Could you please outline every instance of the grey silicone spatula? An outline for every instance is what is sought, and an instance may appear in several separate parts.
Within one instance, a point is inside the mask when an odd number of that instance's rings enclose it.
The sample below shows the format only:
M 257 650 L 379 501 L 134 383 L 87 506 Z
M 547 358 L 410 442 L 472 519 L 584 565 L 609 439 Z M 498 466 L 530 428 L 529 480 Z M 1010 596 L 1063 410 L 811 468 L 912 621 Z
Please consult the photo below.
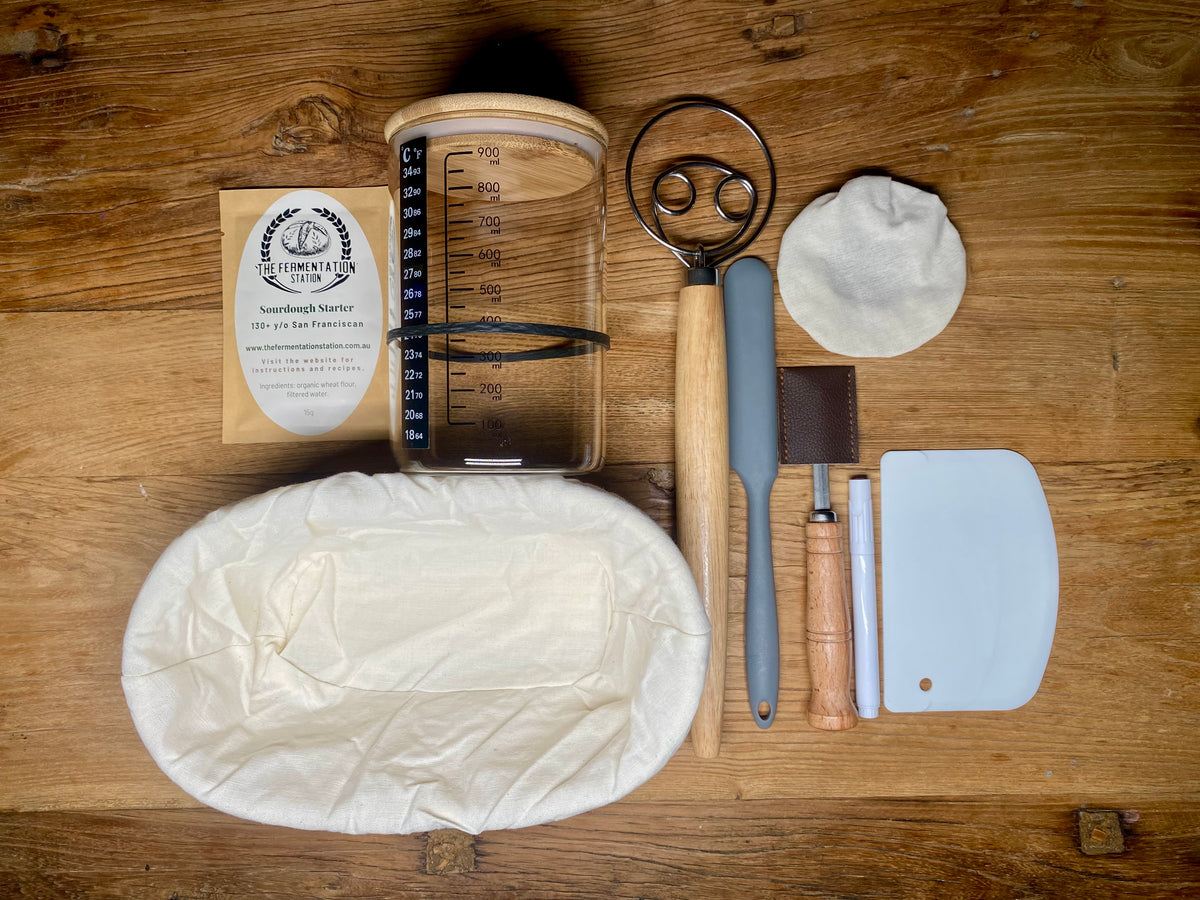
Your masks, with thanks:
M 745 620 L 745 657 L 750 706 L 754 720 L 761 729 L 769 728 L 775 718 L 779 680 L 779 639 L 770 532 L 770 495 L 778 470 L 778 446 L 774 322 L 774 283 L 770 269 L 759 259 L 744 258 L 730 265 L 725 276 L 724 305 L 727 348 L 730 462 L 746 489 L 748 512 L 748 533 Z

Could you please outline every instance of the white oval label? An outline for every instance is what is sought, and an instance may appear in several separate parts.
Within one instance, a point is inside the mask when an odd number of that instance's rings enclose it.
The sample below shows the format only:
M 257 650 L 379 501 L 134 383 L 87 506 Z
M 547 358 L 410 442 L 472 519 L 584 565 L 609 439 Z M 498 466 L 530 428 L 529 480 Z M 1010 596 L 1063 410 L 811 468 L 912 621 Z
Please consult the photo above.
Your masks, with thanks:
M 235 330 L 242 373 L 258 405 L 272 421 L 294 434 L 320 435 L 342 424 L 360 403 L 373 376 L 380 351 L 382 327 L 382 297 L 373 253 L 360 225 L 341 203 L 318 191 L 300 189 L 279 199 L 263 214 L 249 236 L 240 261 L 236 289 Z

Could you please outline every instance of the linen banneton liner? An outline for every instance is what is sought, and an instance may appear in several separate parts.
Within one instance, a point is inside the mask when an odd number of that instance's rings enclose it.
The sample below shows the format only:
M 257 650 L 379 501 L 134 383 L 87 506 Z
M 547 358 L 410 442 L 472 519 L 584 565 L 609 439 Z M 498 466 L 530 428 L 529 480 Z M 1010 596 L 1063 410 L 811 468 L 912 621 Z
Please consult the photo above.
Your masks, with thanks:
M 407 833 L 448 826 L 470 832 L 527 826 L 566 817 L 617 800 L 652 777 L 681 745 L 698 704 L 708 653 L 708 623 L 688 568 L 670 538 L 639 510 L 609 493 L 555 476 L 425 476 L 343 474 L 258 495 L 214 512 L 173 541 L 153 568 L 133 608 L 125 638 L 122 683 L 137 731 L 160 768 L 189 794 L 217 809 L 263 823 L 355 833 Z

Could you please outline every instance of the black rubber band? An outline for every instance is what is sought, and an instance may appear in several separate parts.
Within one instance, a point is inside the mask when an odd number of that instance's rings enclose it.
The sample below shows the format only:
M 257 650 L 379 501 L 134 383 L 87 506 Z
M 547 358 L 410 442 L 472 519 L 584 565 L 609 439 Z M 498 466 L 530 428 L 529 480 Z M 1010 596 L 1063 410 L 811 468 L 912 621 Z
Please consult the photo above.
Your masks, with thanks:
M 509 353 L 500 353 L 499 357 L 483 353 L 445 354 L 430 350 L 430 358 L 466 362 L 515 362 L 579 356 L 595 352 L 597 348 L 610 349 L 610 336 L 601 332 L 580 328 L 539 323 L 501 322 L 474 322 L 433 323 L 407 326 L 390 329 L 387 335 L 388 342 L 440 335 L 463 334 L 513 334 L 563 338 L 566 342 L 537 350 Z

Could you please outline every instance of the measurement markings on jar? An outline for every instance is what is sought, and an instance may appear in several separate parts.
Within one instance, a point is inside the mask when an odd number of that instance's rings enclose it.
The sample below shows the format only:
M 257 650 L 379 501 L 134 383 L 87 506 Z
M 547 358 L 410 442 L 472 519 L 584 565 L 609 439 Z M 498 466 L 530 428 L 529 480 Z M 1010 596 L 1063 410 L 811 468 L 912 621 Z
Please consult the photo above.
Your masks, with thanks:
M 450 388 L 451 393 L 474 393 L 473 388 Z M 451 409 L 465 409 L 468 407 L 464 404 L 451 404 Z M 458 376 L 467 376 L 467 371 L 456 371 L 451 373 L 451 375 Z
M 445 307 L 445 322 L 451 323 L 452 312 L 467 309 L 466 303 L 451 302 L 452 295 L 471 292 L 472 289 L 453 286 L 452 278 L 467 275 L 466 270 L 461 268 L 451 269 L 452 259 L 457 267 L 463 264 L 458 261 L 473 258 L 473 253 L 460 251 L 452 252 L 451 245 L 467 240 L 465 236 L 451 233 L 452 228 L 473 224 L 473 219 L 463 218 L 460 212 L 450 212 L 465 206 L 465 202 L 459 201 L 451 202 L 452 192 L 471 191 L 475 185 L 463 181 L 465 168 L 453 168 L 460 160 L 454 158 L 473 155 L 471 151 L 451 151 L 443 159 L 444 208 L 443 213 L 443 258 L 446 288 Z M 456 420 L 455 415 L 463 415 L 463 411 L 469 409 L 466 404 L 452 402 L 455 393 L 463 393 L 462 389 L 452 387 L 451 378 L 465 376 L 466 372 L 451 371 L 452 345 L 466 343 L 466 338 L 452 336 L 448 334 L 446 338 L 446 420 L 448 424 L 472 426 L 477 424 L 469 418 Z
M 401 149 L 400 214 L 399 240 L 402 259 L 400 278 L 401 302 L 400 316 L 402 326 L 425 325 L 428 321 L 428 222 L 427 211 L 428 191 L 426 138 L 420 137 L 404 144 Z M 401 356 L 402 409 L 401 444 L 408 449 L 427 449 L 430 444 L 429 403 L 428 335 L 401 340 L 397 349 Z
M 445 322 L 465 330 L 446 334 L 446 420 L 448 424 L 475 426 L 481 413 L 480 402 L 495 403 L 503 398 L 500 381 L 477 382 L 474 367 L 463 363 L 488 362 L 491 370 L 500 370 L 502 354 L 497 350 L 481 350 L 478 345 L 480 337 L 468 323 L 498 323 L 504 320 L 494 312 L 482 313 L 478 306 L 495 311 L 503 301 L 499 273 L 502 251 L 496 239 L 502 234 L 499 212 L 471 212 L 482 204 L 500 203 L 503 191 L 501 174 L 490 167 L 500 167 L 499 148 L 481 147 L 474 150 L 451 151 L 443 159 L 443 261 L 445 280 Z M 481 276 L 481 270 L 489 271 L 486 278 Z
M 449 293 L 474 293 L 474 288 L 455 287 L 450 289 Z M 468 309 L 467 304 L 463 303 L 456 304 L 449 304 L 447 309 L 454 309 L 459 310 Z

